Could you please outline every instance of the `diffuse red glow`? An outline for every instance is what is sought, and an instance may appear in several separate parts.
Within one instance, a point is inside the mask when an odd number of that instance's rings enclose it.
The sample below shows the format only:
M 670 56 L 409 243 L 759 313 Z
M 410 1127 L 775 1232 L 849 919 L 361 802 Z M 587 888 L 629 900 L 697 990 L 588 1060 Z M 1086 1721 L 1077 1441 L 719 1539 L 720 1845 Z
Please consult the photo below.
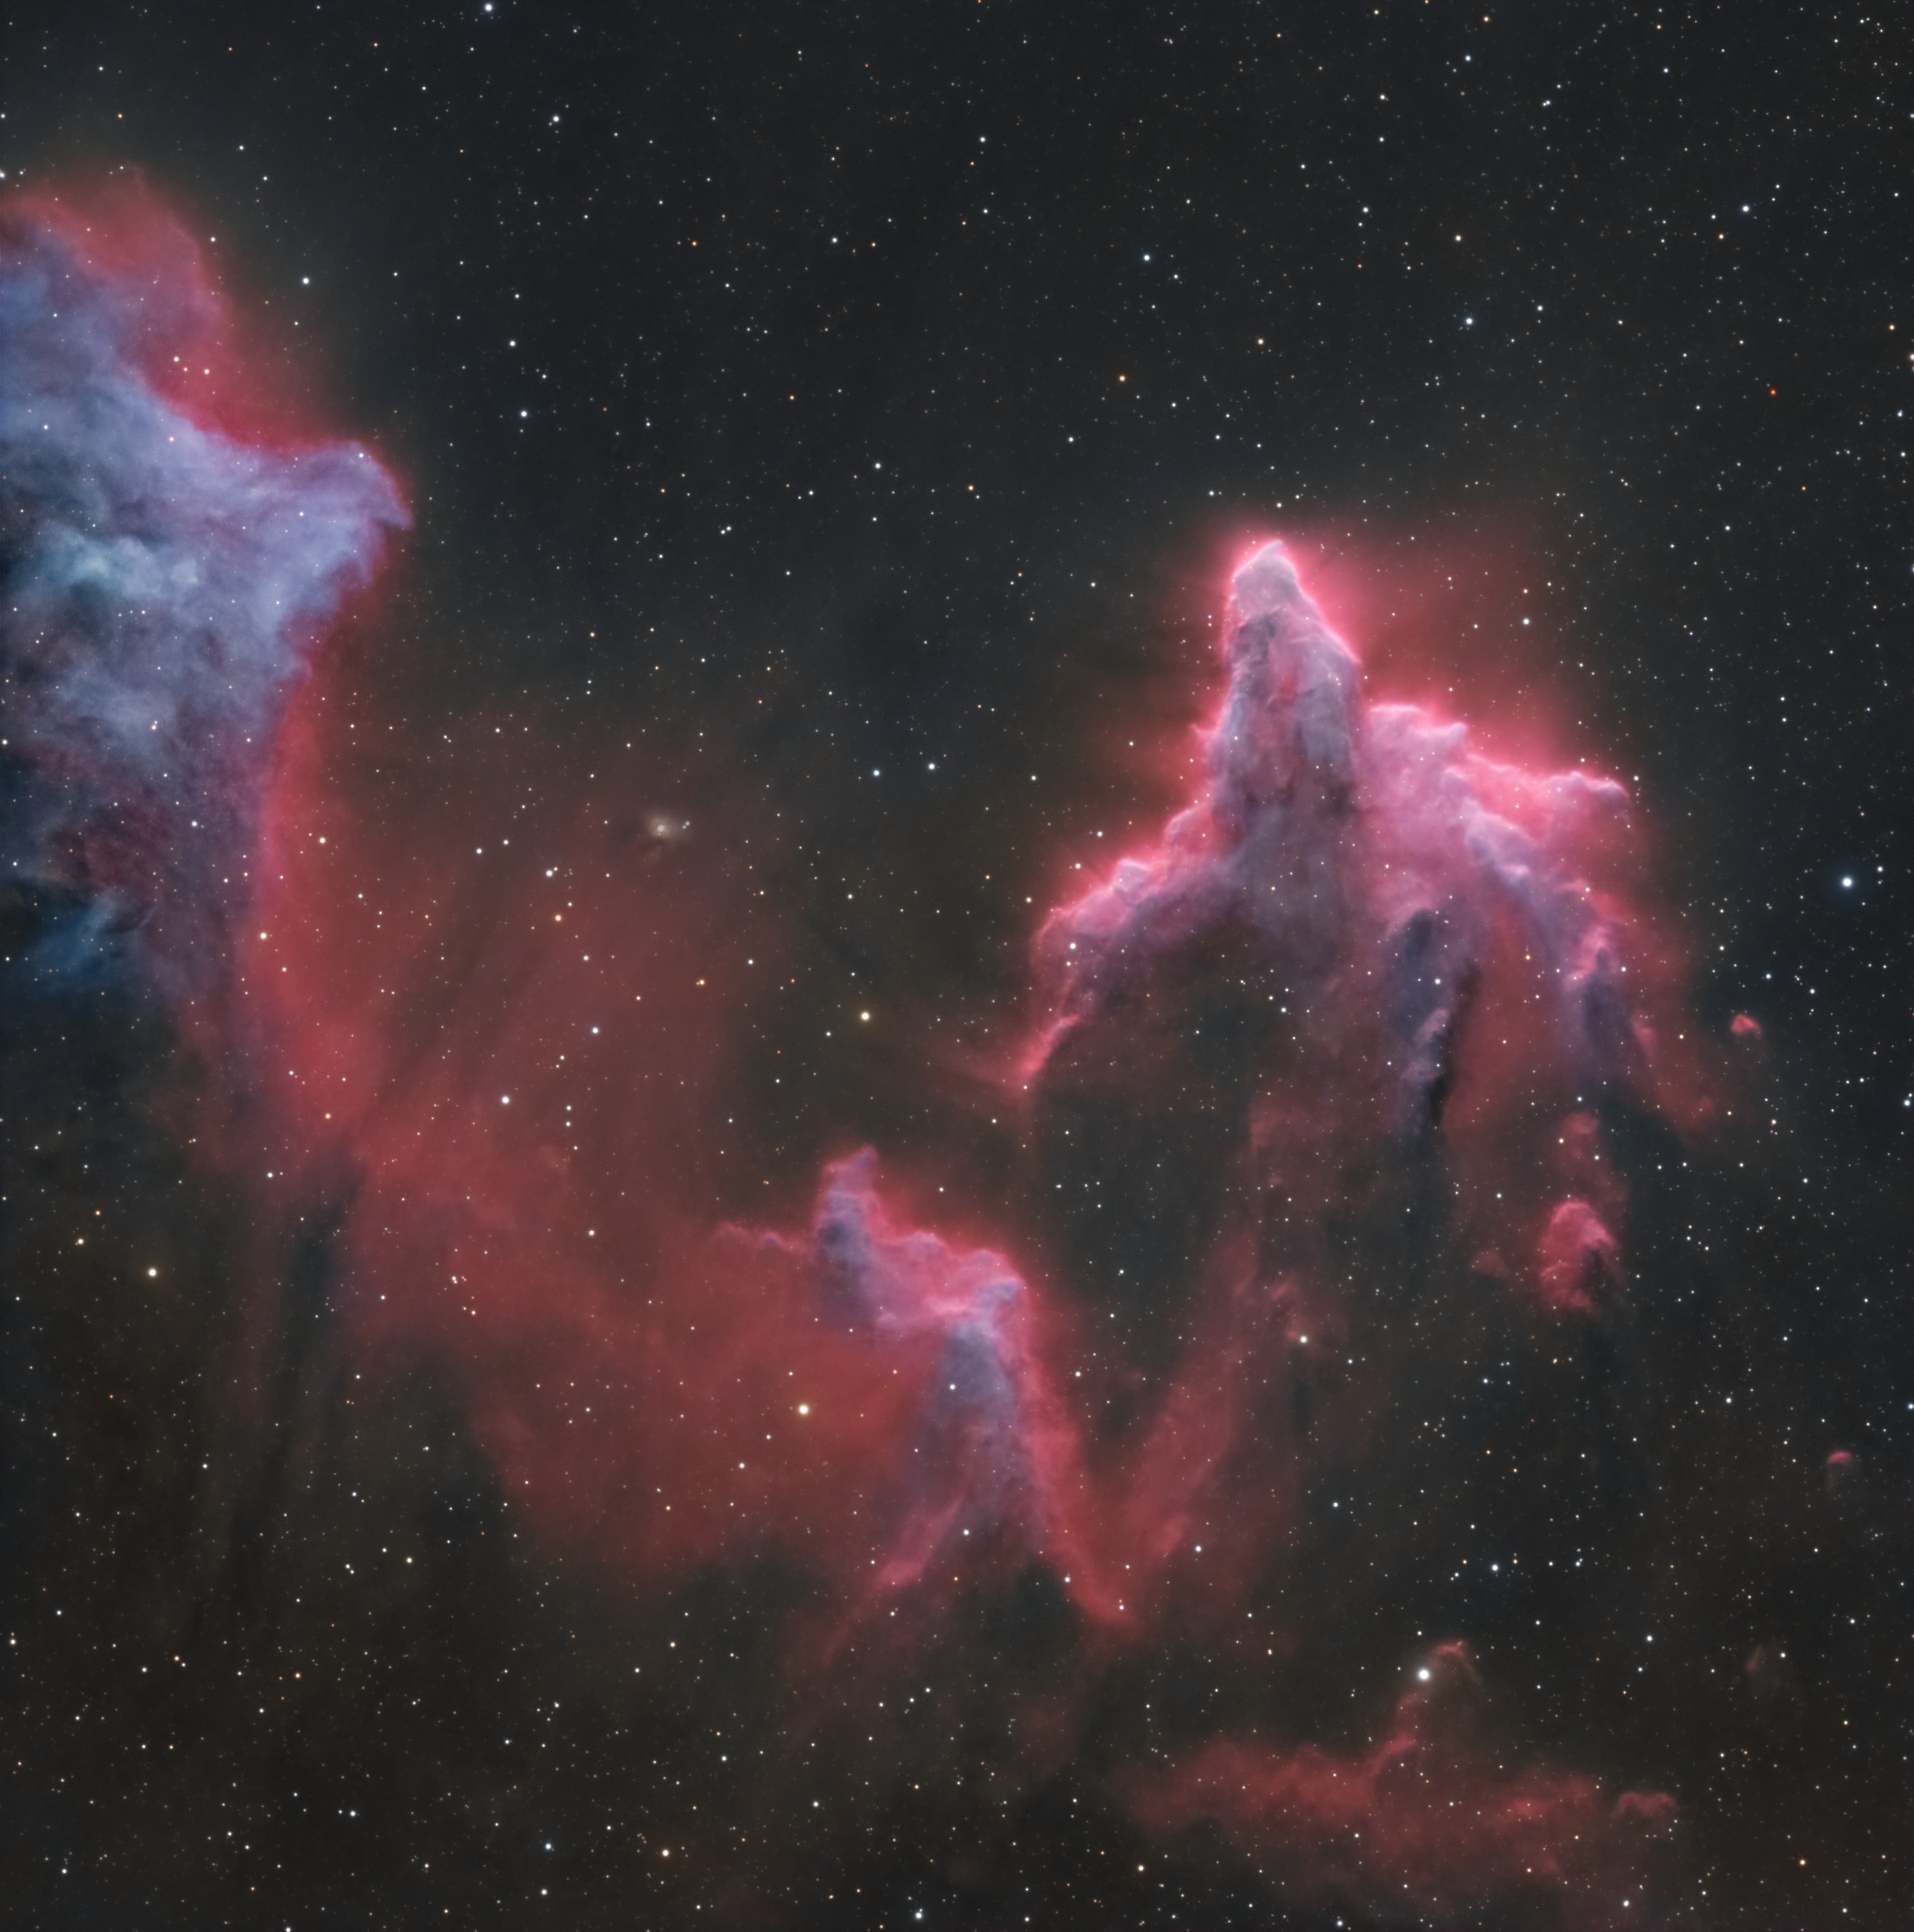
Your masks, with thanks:
M 924 1346 L 874 1347 L 825 1312 L 795 1264 L 764 1239 L 722 1228 L 722 1171 L 737 1100 L 738 1043 L 751 976 L 771 977 L 782 946 L 774 920 L 751 909 L 746 829 L 720 808 L 685 810 L 685 782 L 605 746 L 587 802 L 500 816 L 499 798 L 544 800 L 545 734 L 467 722 L 434 746 L 368 744 L 318 719 L 328 693 L 317 686 L 288 733 L 266 842 L 265 889 L 240 975 L 271 1047 L 285 1168 L 326 1179 L 343 1154 L 358 1178 L 346 1236 L 350 1318 L 364 1345 L 448 1364 L 512 1493 L 542 1534 L 653 1571 L 749 1546 L 776 1526 L 805 1558 L 840 1576 L 868 1567 L 878 1546 L 874 1507 L 931 1368 Z M 354 806 L 368 796 L 400 807 L 406 836 L 395 841 Z
M 1228 1841 L 1273 1870 L 1286 1891 L 1308 1905 L 1382 1901 L 1428 1915 L 1470 1915 L 1488 1903 L 1502 1911 L 1545 1909 L 1553 1922 L 1592 1926 L 1614 1924 L 1619 1908 L 1642 1912 L 1655 1840 L 1667 1834 L 1675 1809 L 1666 1794 L 1630 1791 L 1609 1800 L 1594 1780 L 1533 1765 L 1509 1766 L 1507 1752 L 1483 1735 L 1483 1686 L 1466 1646 L 1452 1642 L 1435 1647 L 1416 1667 L 1381 1738 L 1367 1750 L 1340 1755 L 1306 1745 L 1286 1752 L 1242 1738 L 1218 1739 L 1138 1789 L 1138 1811 L 1166 1832 L 1206 1820 L 1220 1826 Z
M 291 326 L 270 330 L 257 302 L 232 299 L 223 287 L 216 236 L 189 230 L 177 209 L 134 174 L 70 194 L 57 188 L 11 194 L 0 217 L 7 226 L 52 238 L 91 279 L 123 295 L 127 313 L 124 351 L 152 394 L 199 428 L 241 445 L 284 452 L 322 448 L 334 439 L 320 418 L 314 368 L 298 354 Z

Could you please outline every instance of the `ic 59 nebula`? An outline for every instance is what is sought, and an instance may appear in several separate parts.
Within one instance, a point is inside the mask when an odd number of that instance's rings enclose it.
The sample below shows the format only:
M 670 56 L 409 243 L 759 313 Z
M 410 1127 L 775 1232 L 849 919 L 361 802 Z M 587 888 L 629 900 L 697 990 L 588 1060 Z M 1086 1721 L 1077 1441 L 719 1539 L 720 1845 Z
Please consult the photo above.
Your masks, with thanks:
M 17 195 L 0 218 L 4 910 L 9 1643 L 29 1673 L 9 1802 L 23 1923 L 58 1924 L 1256 1925 L 1764 1923 L 1759 1885 L 1846 1862 L 1862 1923 L 1908 1892 L 1905 1765 L 1852 1736 L 1869 1685 L 1906 1715 L 1906 1469 L 1832 1408 L 1814 1299 L 1742 1292 L 1791 1173 L 1762 1024 L 1696 1001 L 1696 941 L 1634 784 L 1585 730 L 1520 756 L 1364 662 L 1366 638 L 1312 596 L 1312 538 L 1272 508 L 1215 585 L 1210 649 L 1180 701 L 1134 725 L 1156 776 L 1114 839 L 1052 837 L 998 988 L 809 1009 L 816 1052 L 921 1070 L 896 1142 L 788 1103 L 806 1072 L 783 1047 L 832 917 L 800 792 L 752 766 L 742 698 L 672 736 L 634 705 L 428 711 L 404 695 L 423 611 L 403 556 L 416 504 L 368 443 L 290 421 L 182 225 L 146 194 L 95 205 Z M 1107 736 L 1119 700 L 1083 688 L 1070 728 Z

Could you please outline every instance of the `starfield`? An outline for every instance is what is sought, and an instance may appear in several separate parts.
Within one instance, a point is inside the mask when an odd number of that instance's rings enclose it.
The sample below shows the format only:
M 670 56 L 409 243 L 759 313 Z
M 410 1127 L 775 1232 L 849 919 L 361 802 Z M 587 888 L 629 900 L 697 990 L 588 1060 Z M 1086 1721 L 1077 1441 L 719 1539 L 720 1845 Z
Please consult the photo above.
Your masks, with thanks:
M 1914 1352 L 1907 1339 L 1910 900 L 1908 45 L 1892 16 L 1842 10 L 1016 7 L 548 9 L 482 0 L 445 13 L 48 10 L 11 22 L 0 188 L 0 1749 L 8 1924 L 43 1928 L 1877 1927 L 1914 1916 Z

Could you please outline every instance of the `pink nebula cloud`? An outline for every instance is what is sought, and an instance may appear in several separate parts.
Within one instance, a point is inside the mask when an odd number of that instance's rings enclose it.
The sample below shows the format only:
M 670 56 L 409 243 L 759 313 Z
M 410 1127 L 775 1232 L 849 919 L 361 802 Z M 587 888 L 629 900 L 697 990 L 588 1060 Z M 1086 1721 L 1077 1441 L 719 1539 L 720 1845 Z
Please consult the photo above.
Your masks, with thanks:
M 1246 1738 L 1217 1738 L 1140 1786 L 1142 1815 L 1166 1832 L 1207 1820 L 1274 1876 L 1284 1894 L 1302 1904 L 1468 1918 L 1486 1910 L 1508 1913 L 1547 1910 L 1552 1922 L 1596 1927 L 1614 1923 L 1624 1904 L 1640 1910 L 1651 1841 L 1673 1828 L 1675 1804 L 1666 1793 L 1628 1791 L 1609 1801 L 1595 1780 L 1519 1762 L 1484 1734 L 1482 1685 L 1466 1645 L 1439 1645 L 1415 1671 L 1381 1738 L 1369 1750 L 1341 1756 L 1308 1744 L 1286 1752 Z

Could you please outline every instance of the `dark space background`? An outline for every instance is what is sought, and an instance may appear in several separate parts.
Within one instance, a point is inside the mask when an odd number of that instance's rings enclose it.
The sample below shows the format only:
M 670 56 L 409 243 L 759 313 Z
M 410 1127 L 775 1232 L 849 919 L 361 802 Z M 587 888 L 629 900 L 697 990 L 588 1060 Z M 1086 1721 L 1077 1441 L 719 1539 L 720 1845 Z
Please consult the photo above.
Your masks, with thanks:
M 1667 1792 L 1682 1821 L 1640 1919 L 1700 1924 L 1903 1923 L 1914 1906 L 1914 1345 L 1908 1339 L 1910 74 L 1892 9 L 1402 4 L 192 9 L 16 6 L 5 22 L 1 158 L 10 188 L 134 172 L 209 242 L 208 260 L 302 410 L 378 449 L 416 526 L 344 645 L 344 676 L 421 745 L 473 720 L 530 728 L 545 748 L 518 785 L 561 816 L 608 736 L 642 726 L 686 795 L 776 815 L 764 887 L 781 911 L 790 986 L 749 1009 L 744 1154 L 706 1176 L 710 1214 L 801 1220 L 822 1159 L 866 1138 L 906 1159 L 942 1159 L 947 1029 L 980 1046 L 1024 999 L 1032 905 L 1094 827 L 1155 825 L 1174 780 L 1126 755 L 1138 723 L 1195 718 L 1213 693 L 1205 622 L 1246 538 L 1276 532 L 1418 609 L 1365 655 L 1630 780 L 1698 1027 L 1764 1030 L 1742 1091 L 1759 1130 L 1681 1147 L 1646 1120 L 1610 1121 L 1631 1163 L 1634 1349 L 1611 1409 L 1612 1467 L 1548 1490 L 1480 1474 L 1483 1455 L 1546 1459 L 1558 1420 L 1513 1328 L 1423 1363 L 1346 1480 L 1386 1498 L 1426 1416 L 1452 1424 L 1430 1481 L 1452 1527 L 1492 1510 L 1593 1559 L 1574 1588 L 1460 1586 L 1406 1530 L 1314 1527 L 1281 1614 L 1302 1635 L 1269 1693 L 1289 1738 L 1347 1744 L 1424 1633 L 1466 1637 L 1523 1750 Z M 0 1004 L 6 1906 L 25 1926 L 1435 1923 L 1358 1882 L 1292 1894 L 1202 1824 L 1165 1835 L 1140 1823 L 1109 1767 L 1216 1730 L 1239 1689 L 1173 1647 L 1130 1659 L 1096 1691 L 1076 1750 L 1034 1759 L 1010 1714 L 1076 1667 L 1064 1600 L 1034 1574 L 947 1606 L 920 1658 L 934 1719 L 874 1732 L 815 1671 L 795 1673 L 785 1619 L 818 1586 L 771 1555 L 634 1583 L 588 1547 L 533 1545 L 514 1526 L 452 1377 L 356 1352 L 339 1323 L 337 1220 L 322 1205 L 289 1238 L 236 1178 L 195 1160 L 194 1110 L 216 1078 L 130 980 L 53 984 L 14 972 Z M 1526 1894 L 1468 1908 L 1472 1923 L 1552 1922 L 1596 1909 Z M 60 915 L 16 892 L 0 911 L 10 959 Z M 746 1786 L 732 1767 L 802 1736 L 809 1766 Z M 1017 1184 L 980 1136 L 980 1214 Z M 881 1023 L 848 1046 L 823 1026 L 874 997 Z M 1158 1346 L 1146 1306 L 1120 1306 L 1139 1353 Z

